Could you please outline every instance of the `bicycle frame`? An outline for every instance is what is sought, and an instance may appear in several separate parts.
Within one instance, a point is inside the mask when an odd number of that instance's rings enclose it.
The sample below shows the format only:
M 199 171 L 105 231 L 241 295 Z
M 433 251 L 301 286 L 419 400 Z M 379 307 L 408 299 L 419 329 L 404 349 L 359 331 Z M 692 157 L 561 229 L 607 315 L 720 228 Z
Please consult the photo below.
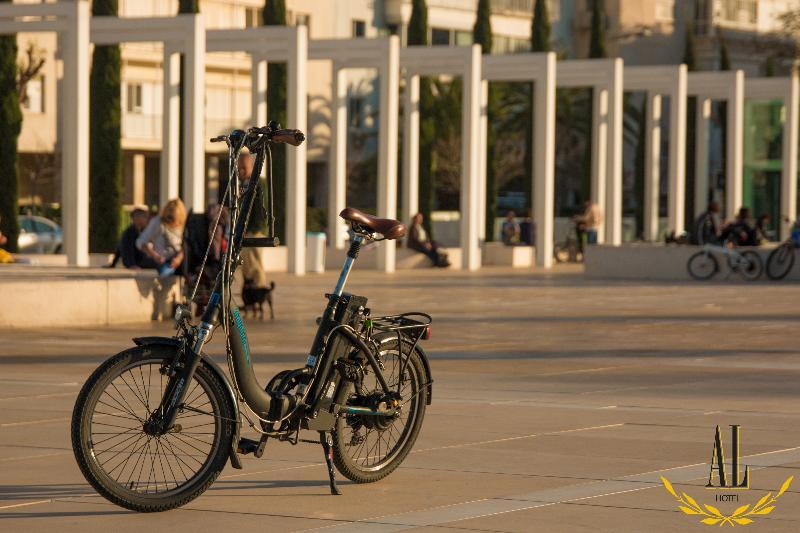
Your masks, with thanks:
M 359 354 L 363 355 L 387 397 L 394 397 L 371 348 L 354 327 L 358 317 L 345 320 L 340 310 L 352 297 L 343 291 L 362 243 L 370 236 L 356 233 L 333 292 L 327 295 L 328 303 L 322 316 L 304 368 L 293 371 L 291 378 L 300 379 L 301 385 L 296 395 L 290 395 L 267 391 L 258 381 L 253 371 L 246 329 L 236 306 L 224 301 L 230 290 L 230 281 L 238 261 L 240 251 L 246 243 L 245 233 L 259 180 L 251 178 L 240 202 L 243 213 L 231 213 L 231 219 L 237 221 L 228 251 L 227 263 L 229 270 L 220 273 L 198 326 L 192 327 L 185 323 L 185 347 L 183 359 L 176 366 L 176 372 L 171 377 L 160 407 L 148 422 L 155 431 L 166 432 L 172 425 L 186 394 L 186 384 L 190 382 L 201 359 L 201 354 L 219 320 L 220 313 L 227 309 L 234 324 L 223 323 L 229 344 L 229 358 L 236 391 L 250 410 L 261 419 L 262 425 L 272 424 L 274 430 L 280 430 L 281 422 L 302 420 L 303 429 L 326 431 L 332 430 L 335 418 L 328 410 L 341 379 L 340 373 L 333 366 L 335 340 L 341 338 Z M 264 163 L 270 160 L 269 142 L 265 139 L 250 143 L 249 149 L 257 151 L 252 176 L 259 176 Z M 369 409 L 341 405 L 341 411 L 365 415 L 392 416 L 396 409 Z M 234 169 L 240 148 L 247 142 L 242 141 L 239 145 L 231 144 L 229 150 L 231 187 L 238 188 L 238 176 Z M 269 203 L 272 204 L 271 169 L 268 163 L 267 179 Z M 269 212 L 270 230 L 274 227 L 271 212 Z M 275 243 L 273 232 L 266 240 Z M 235 200 L 231 205 L 232 209 L 237 209 Z

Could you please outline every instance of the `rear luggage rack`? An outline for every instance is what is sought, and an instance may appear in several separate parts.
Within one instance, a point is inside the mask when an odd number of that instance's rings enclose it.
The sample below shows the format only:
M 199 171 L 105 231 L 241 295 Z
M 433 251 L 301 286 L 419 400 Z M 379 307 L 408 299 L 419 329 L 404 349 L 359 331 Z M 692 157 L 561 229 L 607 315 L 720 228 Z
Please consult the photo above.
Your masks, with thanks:
M 391 331 L 405 334 L 417 341 L 421 339 L 428 339 L 430 335 L 430 326 L 432 322 L 431 316 L 427 314 L 419 312 L 411 312 L 401 314 L 372 318 L 371 321 L 374 330 L 387 332 Z

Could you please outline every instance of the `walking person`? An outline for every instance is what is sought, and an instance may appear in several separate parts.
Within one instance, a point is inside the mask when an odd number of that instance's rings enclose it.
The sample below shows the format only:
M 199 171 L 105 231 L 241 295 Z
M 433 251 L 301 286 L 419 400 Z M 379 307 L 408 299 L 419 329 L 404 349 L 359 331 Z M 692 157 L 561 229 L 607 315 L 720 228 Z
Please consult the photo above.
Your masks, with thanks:
M 187 215 L 183 202 L 179 199 L 174 199 L 167 202 L 159 216 L 153 217 L 136 240 L 136 247 L 158 265 L 158 271 L 161 276 L 169 276 L 174 274 L 184 259 L 183 242 L 183 233 Z

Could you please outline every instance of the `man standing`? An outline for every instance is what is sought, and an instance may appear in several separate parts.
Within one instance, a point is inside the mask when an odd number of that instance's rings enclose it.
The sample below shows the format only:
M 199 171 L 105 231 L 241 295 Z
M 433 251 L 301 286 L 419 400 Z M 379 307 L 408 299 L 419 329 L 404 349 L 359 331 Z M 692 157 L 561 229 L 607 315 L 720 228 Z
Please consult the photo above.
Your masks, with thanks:
M 575 218 L 576 231 L 579 250 L 583 255 L 585 244 L 597 244 L 599 231 L 603 223 L 603 212 L 599 205 L 591 200 L 587 200 L 584 204 L 584 209 L 582 213 Z

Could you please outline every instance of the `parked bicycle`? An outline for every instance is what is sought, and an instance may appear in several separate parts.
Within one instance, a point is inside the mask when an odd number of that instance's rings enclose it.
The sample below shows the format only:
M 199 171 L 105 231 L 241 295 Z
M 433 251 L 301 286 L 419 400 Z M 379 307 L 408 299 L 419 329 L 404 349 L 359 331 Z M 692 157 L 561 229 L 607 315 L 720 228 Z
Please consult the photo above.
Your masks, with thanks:
M 733 247 L 728 246 L 726 242 L 723 246 L 708 244 L 704 245 L 702 250 L 697 252 L 690 257 L 687 264 L 687 268 L 691 277 L 700 281 L 708 280 L 715 276 L 720 270 L 719 262 L 716 256 L 721 255 L 725 256 L 730 273 L 737 273 L 747 280 L 752 281 L 759 278 L 763 271 L 763 263 L 758 253 L 751 250 L 740 251 Z
M 222 201 L 229 209 L 233 234 L 212 292 L 199 323 L 193 325 L 188 305 L 179 306 L 175 315 L 177 334 L 173 337 L 138 337 L 134 346 L 110 358 L 92 373 L 79 394 L 72 417 L 72 446 L 81 471 L 91 485 L 108 500 L 127 509 L 144 512 L 163 511 L 185 505 L 209 488 L 229 460 L 234 468 L 242 469 L 240 454 L 262 456 L 269 438 L 290 443 L 309 442 L 321 444 L 324 452 L 331 493 L 339 495 L 333 466 L 354 483 L 374 482 L 388 475 L 404 460 L 417 439 L 432 392 L 431 370 L 420 342 L 430 335 L 431 317 L 423 312 L 371 318 L 366 298 L 344 292 L 345 285 L 363 242 L 400 239 L 406 230 L 400 221 L 374 217 L 349 207 L 339 215 L 351 225 L 354 235 L 336 286 L 330 295 L 304 367 L 280 372 L 262 387 L 253 371 L 252 351 L 242 319 L 231 297 L 231 284 L 242 246 L 276 246 L 270 145 L 277 143 L 301 144 L 305 136 L 297 130 L 283 130 L 272 122 L 266 127 L 234 132 L 214 139 L 228 143 L 230 179 Z M 266 185 L 267 237 L 244 237 L 259 180 L 251 180 L 241 193 L 236 161 L 245 146 L 256 157 L 253 174 L 257 176 L 266 162 Z M 204 351 L 218 325 L 224 331 L 230 380 Z M 261 436 L 257 441 L 239 436 L 243 421 Z M 318 431 L 317 440 L 299 438 L 302 430 Z
M 771 251 L 768 257 L 766 265 L 766 272 L 768 277 L 773 280 L 780 280 L 786 277 L 793 267 L 795 260 L 795 252 L 796 244 L 792 239 L 788 239 Z
M 579 263 L 583 261 L 583 255 L 579 240 L 578 227 L 578 223 L 573 221 L 567 234 L 563 241 L 555 243 L 553 248 L 554 258 L 557 263 L 561 263 L 570 262 Z

